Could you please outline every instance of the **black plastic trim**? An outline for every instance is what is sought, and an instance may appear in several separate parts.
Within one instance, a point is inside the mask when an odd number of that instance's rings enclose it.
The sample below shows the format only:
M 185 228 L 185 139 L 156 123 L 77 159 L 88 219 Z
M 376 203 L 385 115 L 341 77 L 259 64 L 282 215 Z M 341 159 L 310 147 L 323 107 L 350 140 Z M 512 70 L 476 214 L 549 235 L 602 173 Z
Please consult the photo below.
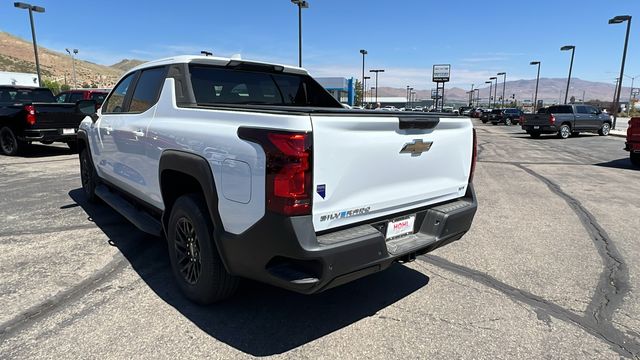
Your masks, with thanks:
M 219 214 L 218 205 L 218 194 L 212 170 L 207 160 L 199 155 L 187 152 L 175 150 L 165 150 L 160 157 L 158 173 L 160 182 L 160 188 L 163 189 L 162 178 L 163 171 L 170 170 L 178 172 L 194 178 L 200 184 L 214 229 L 213 239 L 217 248 L 224 265 L 229 273 L 229 268 L 226 254 L 219 240 L 224 230 L 223 223 Z M 167 234 L 166 226 L 171 210 L 163 197 L 165 208 L 162 218 L 162 223 L 165 234 Z

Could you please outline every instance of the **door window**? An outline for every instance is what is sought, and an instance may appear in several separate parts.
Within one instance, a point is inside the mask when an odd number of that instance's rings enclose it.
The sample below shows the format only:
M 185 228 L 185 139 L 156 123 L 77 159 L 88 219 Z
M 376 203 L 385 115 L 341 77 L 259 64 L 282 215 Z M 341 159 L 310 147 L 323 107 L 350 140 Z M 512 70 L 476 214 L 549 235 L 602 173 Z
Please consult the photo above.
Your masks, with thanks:
M 585 106 L 576 106 L 577 113 L 580 114 L 591 114 L 589 107 Z
M 157 101 L 160 91 L 165 79 L 166 70 L 163 66 L 159 68 L 154 68 L 143 70 L 138 81 L 132 97 L 131 104 L 128 112 L 137 113 L 144 112 L 153 106 Z
M 124 78 L 116 87 L 112 93 L 106 101 L 103 107 L 105 113 L 120 113 L 125 111 L 124 106 L 124 101 L 131 84 L 134 78 L 136 73 L 131 73 Z

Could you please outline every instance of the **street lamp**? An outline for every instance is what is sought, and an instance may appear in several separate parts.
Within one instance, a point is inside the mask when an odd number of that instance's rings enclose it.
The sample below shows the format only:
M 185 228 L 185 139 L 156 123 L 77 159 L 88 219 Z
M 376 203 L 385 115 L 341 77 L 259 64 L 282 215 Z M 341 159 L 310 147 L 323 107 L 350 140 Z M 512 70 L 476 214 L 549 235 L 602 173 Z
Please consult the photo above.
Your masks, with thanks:
M 623 76 L 627 50 L 631 23 L 632 16 L 628 15 L 623 15 L 621 16 L 616 16 L 608 21 L 609 24 L 618 24 L 627 21 L 627 27 L 624 47 L 622 60 L 620 74 L 620 80 L 617 86 L 617 94 L 614 103 L 614 107 L 613 122 L 612 129 L 616 129 L 617 112 L 619 105 L 619 100 Z
M 566 104 L 568 96 L 571 77 L 572 71 L 573 62 L 574 60 L 575 46 L 571 45 L 567 45 L 560 48 L 561 51 L 566 51 L 571 50 L 572 52 L 570 65 L 568 78 L 567 81 L 566 91 L 565 95 L 564 104 Z
M 74 55 L 78 53 L 78 49 L 73 49 L 72 52 L 69 48 L 65 48 L 66 52 L 71 56 L 72 60 L 72 68 L 73 74 L 74 88 L 77 88 L 77 83 L 75 67 L 75 59 Z
M 476 84 L 471 84 L 471 89 L 469 93 L 468 91 L 469 97 L 469 106 L 472 106 L 473 102 L 474 86 Z
M 22 9 L 27 9 L 29 12 L 30 22 L 33 42 L 35 57 L 36 68 L 39 86 L 42 86 L 42 82 L 39 61 L 37 47 L 35 30 L 33 16 L 32 12 L 45 13 L 45 8 L 25 3 L 19 2 L 15 2 L 14 7 Z
M 369 54 L 368 53 L 366 50 L 362 49 L 359 51 L 362 55 L 362 81 L 361 85 L 362 89 L 362 96 L 364 97 L 365 90 L 364 83 L 365 71 L 364 73 L 365 63 L 365 55 Z M 361 105 L 364 105 L 363 99 L 361 99 Z
M 491 108 L 491 104 L 492 90 L 493 81 L 486 81 L 484 82 L 490 84 L 490 87 L 488 101 L 488 108 Z
M 475 97 L 476 105 L 474 106 L 479 107 L 480 95 L 480 89 L 478 88 L 475 89 L 476 95 Z
M 494 106 L 492 107 L 495 107 L 497 98 L 497 81 L 497 77 L 492 77 L 488 78 L 491 80 L 495 80 L 496 82 L 494 89 L 494 94 L 493 98 L 494 102 Z
M 409 97 L 409 90 L 410 86 L 408 84 L 406 87 L 406 100 L 407 104 L 406 104 L 405 108 L 408 107 Z
M 505 97 L 506 79 L 506 72 L 501 72 L 497 73 L 498 76 L 503 75 L 503 85 L 502 98 L 502 102 L 501 107 L 504 108 Z
M 541 63 L 540 61 L 532 61 L 531 60 L 530 65 L 537 65 L 537 73 L 536 84 L 534 102 L 534 111 L 532 112 L 536 113 L 537 111 L 537 99 L 538 91 L 539 79 Z
M 375 73 L 375 82 L 376 92 L 375 91 L 376 104 L 378 101 L 378 75 L 380 72 L 384 72 L 386 70 L 380 69 L 373 69 L 375 70 L 370 70 L 371 73 Z
M 309 7 L 309 3 L 307 1 L 303 0 L 290 0 L 293 4 L 298 6 L 299 28 L 299 67 L 302 67 L 302 10 L 303 8 L 307 8 Z
M 365 89 L 367 89 L 366 85 L 366 81 L 371 78 L 367 76 L 365 76 L 364 79 L 364 84 L 363 82 L 364 88 Z M 364 100 L 368 103 L 370 101 L 366 101 L 366 96 L 364 96 Z
M 413 104 L 412 105 L 413 99 L 412 100 L 413 93 L 413 88 L 409 88 L 409 106 L 410 108 Z

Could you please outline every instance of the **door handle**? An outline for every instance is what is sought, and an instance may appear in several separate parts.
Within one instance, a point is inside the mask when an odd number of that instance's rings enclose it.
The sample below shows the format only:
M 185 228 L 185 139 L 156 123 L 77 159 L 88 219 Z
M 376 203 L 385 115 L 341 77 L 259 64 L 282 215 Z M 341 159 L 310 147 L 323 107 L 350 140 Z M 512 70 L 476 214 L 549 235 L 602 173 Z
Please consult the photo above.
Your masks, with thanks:
M 144 137 L 144 133 L 143 131 L 139 129 L 139 130 L 131 132 L 137 137 Z
M 107 134 L 110 134 L 113 130 L 114 129 L 110 126 L 106 126 L 108 127 L 105 127 L 105 130 Z

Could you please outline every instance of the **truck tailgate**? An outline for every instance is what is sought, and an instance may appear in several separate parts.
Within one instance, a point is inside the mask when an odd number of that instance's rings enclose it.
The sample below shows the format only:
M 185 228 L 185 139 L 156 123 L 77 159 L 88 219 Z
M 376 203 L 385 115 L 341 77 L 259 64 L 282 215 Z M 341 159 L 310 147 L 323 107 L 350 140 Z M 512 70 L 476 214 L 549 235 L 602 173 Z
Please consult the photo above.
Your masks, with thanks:
M 469 119 L 462 117 L 440 118 L 436 127 L 431 129 L 400 129 L 400 119 L 403 115 L 392 116 L 375 114 L 339 115 L 311 114 L 313 133 L 313 183 L 314 195 L 312 216 L 315 230 L 321 231 L 371 219 L 385 216 L 464 196 L 468 183 L 472 158 L 473 129 Z
M 629 125 L 627 133 L 627 141 L 631 143 L 640 143 L 640 118 L 636 118 L 634 117 L 629 121 Z
M 545 113 L 541 114 L 525 114 L 524 117 L 524 121 L 522 125 L 534 125 L 541 126 L 550 125 L 550 115 Z
M 36 113 L 36 124 L 30 127 L 33 129 L 49 129 L 78 128 L 79 124 L 85 116 L 76 112 L 76 104 L 56 103 L 51 104 L 47 103 L 33 103 Z

